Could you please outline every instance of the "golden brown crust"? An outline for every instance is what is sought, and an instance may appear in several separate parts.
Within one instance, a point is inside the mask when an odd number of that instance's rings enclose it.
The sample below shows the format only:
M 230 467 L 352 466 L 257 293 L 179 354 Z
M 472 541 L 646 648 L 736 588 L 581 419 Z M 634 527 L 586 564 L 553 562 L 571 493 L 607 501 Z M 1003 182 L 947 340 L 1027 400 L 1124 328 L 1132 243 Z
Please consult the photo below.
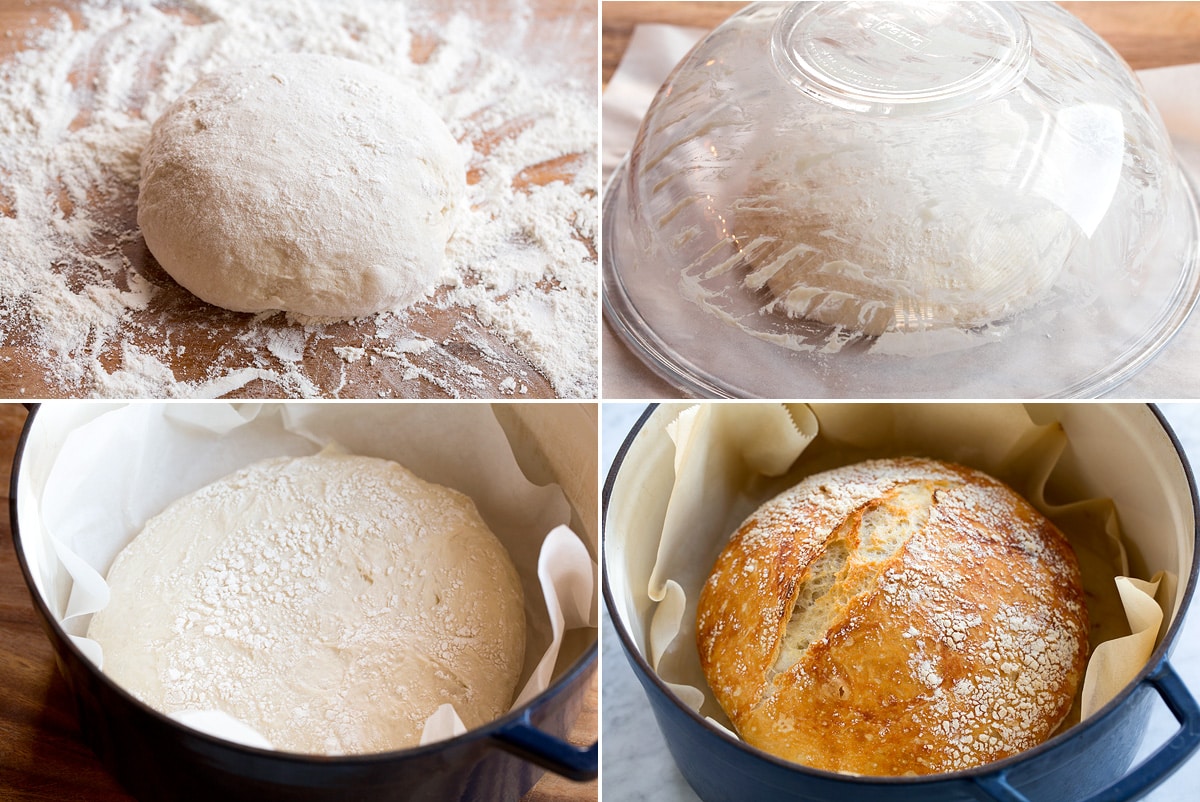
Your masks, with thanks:
M 815 475 L 763 505 L 744 523 L 721 554 L 699 598 L 697 640 L 702 667 L 718 701 L 748 744 L 816 768 L 872 775 L 926 774 L 964 769 L 1015 754 L 1048 738 L 1067 715 L 1086 663 L 1088 623 L 1076 558 L 1064 536 L 1024 499 L 995 479 L 961 466 L 913 458 L 871 461 Z

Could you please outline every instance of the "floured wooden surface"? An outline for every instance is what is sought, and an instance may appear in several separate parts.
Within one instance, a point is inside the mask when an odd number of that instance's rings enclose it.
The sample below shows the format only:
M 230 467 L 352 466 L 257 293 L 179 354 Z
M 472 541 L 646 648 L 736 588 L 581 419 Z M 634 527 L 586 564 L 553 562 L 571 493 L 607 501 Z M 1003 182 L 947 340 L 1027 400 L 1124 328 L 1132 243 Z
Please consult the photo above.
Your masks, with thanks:
M 596 183 L 595 150 L 596 4 L 548 0 L 447 4 L 347 0 L 279 15 L 280 0 L 259 0 L 252 4 L 210 0 L 155 8 L 150 2 L 128 4 L 126 13 L 76 3 L 66 13 L 47 3 L 0 10 L 0 65 L 7 83 L 0 106 L 16 110 L 0 128 L 0 203 L 0 393 L 7 397 L 593 397 L 597 396 Z M 453 267 L 434 296 L 403 312 L 332 325 L 298 325 L 277 314 L 266 318 L 228 312 L 203 303 L 174 283 L 148 252 L 136 227 L 137 155 L 155 116 L 204 70 L 282 50 L 329 52 L 374 63 L 423 88 L 460 142 L 471 143 L 467 178 L 472 211 L 448 249 Z

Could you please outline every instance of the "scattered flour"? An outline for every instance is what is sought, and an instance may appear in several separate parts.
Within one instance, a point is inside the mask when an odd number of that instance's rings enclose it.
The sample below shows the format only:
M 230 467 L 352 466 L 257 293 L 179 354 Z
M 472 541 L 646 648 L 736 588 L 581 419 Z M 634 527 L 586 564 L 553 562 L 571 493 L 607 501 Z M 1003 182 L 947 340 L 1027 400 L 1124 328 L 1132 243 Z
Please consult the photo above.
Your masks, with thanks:
M 496 396 L 515 392 L 570 397 L 596 397 L 598 328 L 595 8 L 586 1 L 570 13 L 538 14 L 535 0 L 463 4 L 406 3 L 389 0 L 206 0 L 91 2 L 68 12 L 34 10 L 15 54 L 0 62 L 0 342 L 5 388 L 27 396 L 200 397 L 225 395 L 324 396 Z M 340 324 L 303 324 L 280 315 L 242 316 L 202 304 L 180 289 L 149 258 L 135 222 L 139 156 L 156 116 L 202 74 L 224 66 L 293 51 L 326 53 L 361 60 L 413 85 L 440 114 L 468 155 L 468 205 L 448 249 L 450 266 L 433 298 L 408 310 Z

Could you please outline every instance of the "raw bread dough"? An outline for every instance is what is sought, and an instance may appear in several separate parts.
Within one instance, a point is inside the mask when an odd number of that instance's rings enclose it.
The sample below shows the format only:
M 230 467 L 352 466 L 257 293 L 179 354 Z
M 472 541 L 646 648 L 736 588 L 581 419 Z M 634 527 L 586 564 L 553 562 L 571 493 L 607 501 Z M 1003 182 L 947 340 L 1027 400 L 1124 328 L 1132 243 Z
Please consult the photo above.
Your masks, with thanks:
M 1006 320 L 1043 302 L 1058 281 L 1082 233 L 1078 224 L 1056 203 L 1012 177 L 1015 166 L 1028 162 L 1026 122 L 1016 115 L 997 115 L 987 107 L 946 118 L 902 122 L 840 121 L 806 127 L 756 165 L 745 196 L 732 202 L 733 239 L 749 267 L 743 280 L 748 290 L 767 292 L 767 309 L 867 335 L 937 329 L 970 329 Z
M 108 575 L 112 599 L 93 619 L 87 634 L 103 647 L 105 674 L 150 706 L 164 712 L 220 710 L 256 729 L 279 750 L 321 754 L 366 753 L 416 745 L 426 719 L 443 703 L 451 703 L 468 729 L 501 716 L 511 705 L 524 657 L 525 621 L 521 584 L 506 551 L 462 493 L 421 480 L 393 461 L 325 452 L 312 457 L 270 459 L 251 465 L 167 506 L 117 557 Z
M 1029 202 L 1024 210 L 1007 209 L 981 200 L 977 203 L 951 207 L 936 224 L 902 212 L 869 217 L 866 211 L 845 215 L 834 225 L 832 213 L 846 210 L 829 203 L 821 210 L 810 208 L 790 212 L 787 223 L 757 221 L 748 203 L 742 220 L 758 240 L 752 245 L 754 265 L 744 281 L 751 290 L 767 289 L 778 309 L 793 318 L 804 318 L 871 336 L 890 331 L 921 331 L 946 328 L 968 329 L 1002 321 L 1041 302 L 1054 285 L 1073 243 L 1069 219 L 1049 204 Z M 808 204 L 823 193 L 780 188 L 768 205 Z
M 350 319 L 410 305 L 431 290 L 445 266 L 445 246 L 453 231 L 453 213 L 465 193 L 465 168 L 461 150 L 439 116 L 412 91 L 373 67 L 343 58 L 293 53 L 256 65 L 236 67 L 204 77 L 162 113 L 142 154 L 138 220 L 150 252 L 176 281 L 208 303 L 241 312 L 287 311 L 306 319 Z

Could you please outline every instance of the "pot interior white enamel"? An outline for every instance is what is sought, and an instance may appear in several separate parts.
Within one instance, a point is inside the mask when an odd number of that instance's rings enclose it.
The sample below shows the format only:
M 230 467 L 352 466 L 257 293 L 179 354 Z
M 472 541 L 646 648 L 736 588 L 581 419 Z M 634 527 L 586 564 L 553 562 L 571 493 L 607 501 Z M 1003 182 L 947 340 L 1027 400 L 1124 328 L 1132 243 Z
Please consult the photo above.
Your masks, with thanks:
M 816 799 L 835 792 L 856 799 L 1025 799 L 1081 799 L 1100 789 L 1116 787 L 1127 795 L 1161 781 L 1200 744 L 1200 709 L 1171 670 L 1167 658 L 1196 583 L 1197 509 L 1195 486 L 1188 463 L 1172 433 L 1151 407 L 1137 404 L 1079 404 L 981 405 L 980 416 L 1019 412 L 1039 427 L 1057 422 L 1066 433 L 1066 445 L 1045 485 L 1047 496 L 1111 498 L 1119 514 L 1132 576 L 1147 577 L 1163 571 L 1167 614 L 1155 652 L 1130 684 L 1088 719 L 1034 749 L 975 770 L 918 778 L 861 778 L 816 771 L 785 762 L 749 746 L 694 712 L 651 667 L 648 646 L 655 605 L 645 597 L 659 553 L 660 537 L 676 472 L 676 449 L 667 428 L 691 404 L 659 404 L 638 423 L 612 467 L 605 490 L 604 564 L 606 602 L 634 670 L 646 690 L 672 753 L 690 783 L 705 800 L 777 798 Z M 1184 725 L 1171 744 L 1124 780 L 1120 777 L 1138 747 L 1154 692 L 1162 696 Z M 909 418 L 924 416 L 934 427 L 945 407 L 906 405 Z

